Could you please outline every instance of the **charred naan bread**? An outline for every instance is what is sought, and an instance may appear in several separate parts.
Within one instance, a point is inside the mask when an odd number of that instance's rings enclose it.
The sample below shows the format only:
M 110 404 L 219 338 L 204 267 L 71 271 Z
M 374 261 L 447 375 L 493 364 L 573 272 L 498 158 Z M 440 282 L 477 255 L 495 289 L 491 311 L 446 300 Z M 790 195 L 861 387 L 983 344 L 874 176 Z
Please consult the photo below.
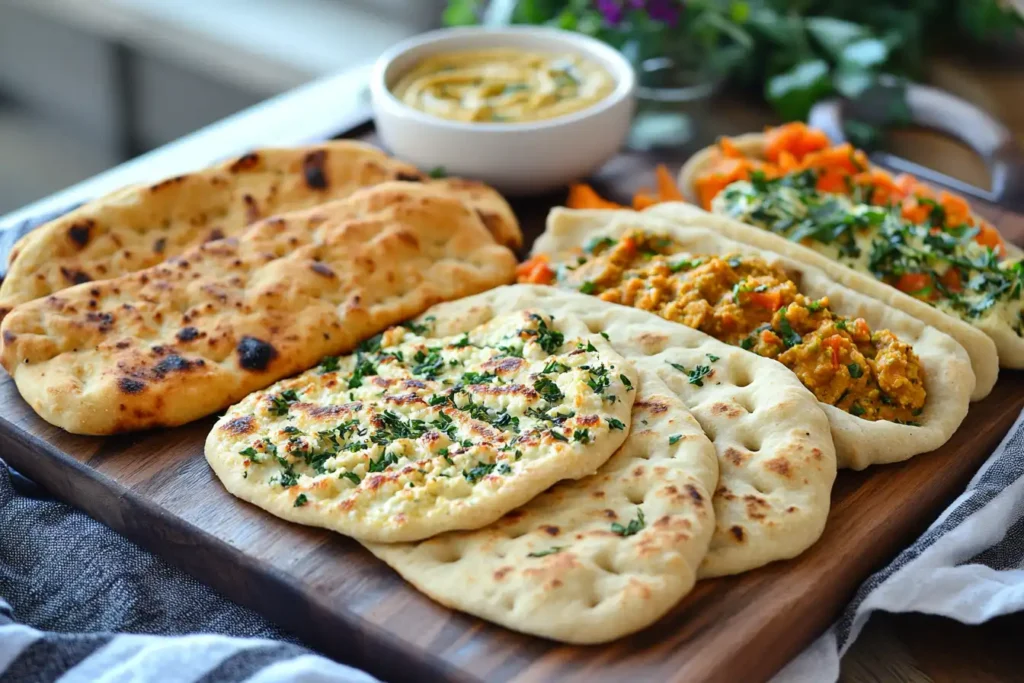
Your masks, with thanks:
M 240 234 L 248 225 L 272 215 L 299 210 L 346 197 L 364 188 L 395 180 L 430 183 L 469 203 L 498 243 L 516 249 L 522 241 L 515 215 L 499 194 L 479 183 L 456 179 L 432 180 L 414 167 L 391 158 L 375 147 L 352 141 L 333 141 L 307 147 L 259 150 L 200 171 L 171 178 L 153 184 L 126 188 L 91 202 L 27 234 L 12 251 L 8 273 L 0 288 L 0 320 L 16 305 L 86 282 L 109 279 L 150 267 L 207 242 Z
M 459 335 L 429 339 L 399 326 L 343 358 L 332 357 L 319 367 L 251 395 L 229 410 L 210 433 L 205 450 L 207 460 L 230 492 L 290 521 L 328 528 L 366 541 L 387 542 L 420 540 L 449 530 L 478 528 L 487 525 L 562 479 L 576 479 L 594 473 L 626 439 L 637 379 L 634 371 L 606 341 L 569 315 L 554 319 L 519 311 L 499 317 Z
M 181 424 L 229 406 L 247 394 L 314 365 L 322 356 L 350 351 L 360 341 L 441 301 L 454 299 L 511 281 L 516 259 L 506 247 L 497 245 L 474 208 L 426 184 L 388 183 L 364 190 L 347 199 L 262 221 L 238 237 L 209 242 L 159 266 L 106 281 L 83 284 L 17 307 L 3 322 L 0 359 L 28 403 L 47 421 L 75 433 L 99 434 Z

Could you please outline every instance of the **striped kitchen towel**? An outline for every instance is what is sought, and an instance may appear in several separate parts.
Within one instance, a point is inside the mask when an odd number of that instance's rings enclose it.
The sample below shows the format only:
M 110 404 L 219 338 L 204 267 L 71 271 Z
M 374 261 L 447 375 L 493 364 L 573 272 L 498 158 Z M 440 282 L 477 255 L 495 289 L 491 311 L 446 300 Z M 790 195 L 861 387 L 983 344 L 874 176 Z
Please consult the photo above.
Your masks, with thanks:
M 131 680 L 140 683 L 248 682 L 311 681 L 326 683 L 370 683 L 374 677 L 314 654 L 256 614 L 233 603 L 75 509 L 51 499 L 29 481 L 9 472 L 0 460 L 0 683 L 102 683 Z
M 981 623 L 995 617 L 1024 610 L 1024 412 L 1001 443 L 957 499 L 916 542 L 901 553 L 889 565 L 866 580 L 837 622 L 773 679 L 773 683 L 818 683 L 838 680 L 840 657 L 849 649 L 874 611 L 897 613 L 915 612 L 947 617 L 968 624 Z

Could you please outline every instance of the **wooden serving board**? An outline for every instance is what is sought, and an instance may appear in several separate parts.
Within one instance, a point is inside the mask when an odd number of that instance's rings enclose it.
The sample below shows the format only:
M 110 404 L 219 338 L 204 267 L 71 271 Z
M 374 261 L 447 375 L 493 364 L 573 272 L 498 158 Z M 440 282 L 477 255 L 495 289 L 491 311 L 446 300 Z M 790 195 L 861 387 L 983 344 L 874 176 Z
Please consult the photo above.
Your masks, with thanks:
M 819 543 L 798 558 L 735 577 L 705 581 L 655 625 L 635 635 L 603 646 L 575 647 L 521 635 L 447 609 L 421 595 L 352 540 L 332 533 L 286 523 L 225 493 L 203 458 L 203 445 L 213 418 L 179 428 L 105 438 L 73 436 L 42 421 L 20 398 L 12 380 L 0 370 L 0 456 L 57 495 L 237 601 L 260 612 L 325 653 L 388 681 L 625 681 L 765 681 L 831 623 L 863 579 L 912 541 L 964 487 L 1024 407 L 1024 373 L 1004 373 L 990 397 L 974 406 L 956 435 L 943 448 L 905 463 L 838 475 L 827 528 Z M 653 159 L 625 155 L 608 166 L 598 185 L 622 200 L 638 185 L 652 180 Z M 564 195 L 514 203 L 530 242 L 542 231 L 545 212 Z M 1014 238 L 1024 237 L 1024 217 L 990 214 L 999 227 Z

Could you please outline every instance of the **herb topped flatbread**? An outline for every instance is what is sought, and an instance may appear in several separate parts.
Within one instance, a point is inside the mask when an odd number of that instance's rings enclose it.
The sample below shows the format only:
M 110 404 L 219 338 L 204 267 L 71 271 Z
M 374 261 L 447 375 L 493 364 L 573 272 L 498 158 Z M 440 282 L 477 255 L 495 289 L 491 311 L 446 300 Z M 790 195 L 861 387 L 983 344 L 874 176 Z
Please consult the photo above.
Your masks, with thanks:
M 317 368 L 253 394 L 229 410 L 212 431 L 206 443 L 206 457 L 229 491 L 291 521 L 329 528 L 365 541 L 388 542 L 419 540 L 448 530 L 480 528 L 562 479 L 576 479 L 593 473 L 622 443 L 628 433 L 636 372 L 600 337 L 570 316 L 548 317 L 534 313 L 512 313 L 455 336 L 428 339 L 405 327 L 393 328 L 345 358 L 328 358 Z

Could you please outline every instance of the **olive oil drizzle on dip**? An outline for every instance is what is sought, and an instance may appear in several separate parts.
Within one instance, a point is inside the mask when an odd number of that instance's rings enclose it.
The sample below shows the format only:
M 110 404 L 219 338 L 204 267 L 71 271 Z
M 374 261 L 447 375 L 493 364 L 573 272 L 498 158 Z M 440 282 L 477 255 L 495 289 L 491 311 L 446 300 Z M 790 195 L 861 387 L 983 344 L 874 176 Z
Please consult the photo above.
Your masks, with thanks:
M 516 123 L 549 119 L 581 111 L 607 97 L 615 89 L 615 82 L 608 72 L 598 65 L 575 54 L 532 52 L 504 48 L 498 49 L 446 53 L 430 57 L 421 62 L 392 88 L 394 95 L 411 107 L 444 119 L 466 122 L 491 122 Z
M 690 254 L 670 237 L 638 231 L 629 232 L 620 239 L 603 238 L 592 241 L 574 263 L 559 264 L 553 274 L 559 285 L 597 296 L 603 300 L 651 311 L 666 319 L 692 327 L 725 342 L 778 361 L 790 368 L 820 401 L 867 420 L 884 420 L 917 426 L 926 401 L 924 370 L 912 348 L 888 330 L 871 331 L 864 319 L 847 319 L 832 312 L 827 296 L 816 301 L 804 296 L 784 271 L 754 256 Z

